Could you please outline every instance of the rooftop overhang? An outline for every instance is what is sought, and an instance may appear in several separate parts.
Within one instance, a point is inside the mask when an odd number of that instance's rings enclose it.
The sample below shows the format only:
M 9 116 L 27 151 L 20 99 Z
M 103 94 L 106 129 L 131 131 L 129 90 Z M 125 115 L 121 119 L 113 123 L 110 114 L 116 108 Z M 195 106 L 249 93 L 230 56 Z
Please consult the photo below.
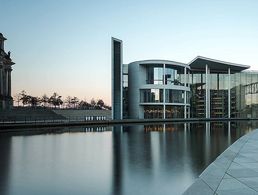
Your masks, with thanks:
M 188 64 L 183 63 L 174 61 L 166 60 L 154 59 L 150 59 L 152 60 L 144 60 L 131 62 L 130 64 L 134 64 L 147 65 L 153 65 L 162 64 L 162 65 L 164 64 L 176 66 L 183 67 L 187 67 L 185 68 L 190 69 L 190 66 L 189 68 Z
M 226 73 L 230 67 L 230 73 L 235 73 L 240 72 L 249 68 L 251 66 L 239 64 L 222 61 L 204 57 L 200 56 L 198 56 L 188 64 L 191 68 L 192 71 L 197 72 L 205 72 L 206 65 L 208 65 L 210 72 L 219 73 Z

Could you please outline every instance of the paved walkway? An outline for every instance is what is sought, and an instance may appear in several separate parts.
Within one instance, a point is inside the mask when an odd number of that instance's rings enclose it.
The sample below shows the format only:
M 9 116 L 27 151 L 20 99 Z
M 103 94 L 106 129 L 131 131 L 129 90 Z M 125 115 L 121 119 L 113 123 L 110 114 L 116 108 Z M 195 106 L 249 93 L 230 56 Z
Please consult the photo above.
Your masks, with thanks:
M 239 139 L 222 153 L 213 163 L 209 165 L 199 177 L 184 193 L 184 195 L 205 195 L 216 194 L 220 195 L 229 194 L 239 195 L 252 194 L 258 194 L 258 130 L 254 130 L 254 131 L 244 136 Z

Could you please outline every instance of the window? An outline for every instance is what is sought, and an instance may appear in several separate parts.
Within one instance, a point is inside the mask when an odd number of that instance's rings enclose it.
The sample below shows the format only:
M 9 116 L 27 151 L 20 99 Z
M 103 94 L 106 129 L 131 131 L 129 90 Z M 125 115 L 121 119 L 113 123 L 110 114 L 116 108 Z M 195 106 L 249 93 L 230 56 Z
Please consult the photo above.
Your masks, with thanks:
M 146 71 L 147 71 L 146 74 L 147 72 L 146 76 L 147 74 L 146 83 L 149 84 L 161 84 L 162 86 L 163 82 L 163 65 L 154 65 L 156 66 L 152 65 L 154 66 L 147 66 Z
M 174 90 L 168 89 L 170 90 L 166 90 L 165 99 L 166 103 L 184 103 L 184 91 L 180 90 Z
M 140 99 L 142 103 L 152 102 L 153 103 L 158 102 L 156 103 L 163 102 L 163 90 L 161 89 L 142 89 L 140 92 Z

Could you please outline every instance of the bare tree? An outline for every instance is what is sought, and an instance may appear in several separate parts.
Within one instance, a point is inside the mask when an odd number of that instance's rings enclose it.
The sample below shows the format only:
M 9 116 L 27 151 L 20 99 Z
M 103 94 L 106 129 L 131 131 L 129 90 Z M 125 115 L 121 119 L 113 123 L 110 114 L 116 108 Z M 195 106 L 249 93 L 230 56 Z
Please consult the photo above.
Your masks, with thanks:
M 22 101 L 23 106 L 27 105 L 29 102 L 29 97 L 26 92 L 25 90 L 22 90 L 20 94 L 21 98 L 20 96 L 20 100 Z
M 51 97 L 50 97 L 48 102 L 54 106 L 56 108 L 58 105 L 60 107 L 63 103 L 62 99 L 60 98 L 63 96 L 59 96 L 55 91 Z
M 22 94 L 18 93 L 14 95 L 14 100 L 17 104 L 18 108 L 19 106 L 19 104 L 21 101 L 20 97 L 21 99 L 21 95 Z
M 29 104 L 34 107 L 38 105 L 40 102 L 40 98 L 32 96 L 27 95 L 29 96 L 27 96 L 28 101 L 28 105 Z
M 49 97 L 45 94 L 43 95 L 42 96 L 40 100 L 41 103 L 43 103 L 43 105 L 45 108 L 49 100 Z
M 96 100 L 95 102 L 94 98 L 92 98 L 90 103 L 92 107 L 95 107 L 96 105 Z
M 66 105 L 66 107 L 70 108 L 72 103 L 72 97 L 71 96 L 67 96 L 65 101 Z
M 72 102 L 74 109 L 76 107 L 79 102 L 79 99 L 77 97 L 73 97 L 71 100 L 71 104 Z

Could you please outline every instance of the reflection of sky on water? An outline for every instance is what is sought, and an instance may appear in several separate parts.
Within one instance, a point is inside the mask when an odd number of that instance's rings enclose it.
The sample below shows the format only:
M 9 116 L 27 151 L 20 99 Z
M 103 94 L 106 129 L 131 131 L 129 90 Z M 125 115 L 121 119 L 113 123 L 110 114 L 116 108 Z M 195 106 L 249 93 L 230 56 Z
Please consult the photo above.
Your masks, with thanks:
M 145 125 L 141 125 L 126 127 L 115 126 L 113 131 L 95 132 L 78 132 L 86 130 L 77 128 L 76 133 L 72 133 L 74 129 L 66 130 L 66 133 L 57 134 L 53 133 L 34 135 L 8 135 L 0 137 L 1 154 L 0 169 L 0 194 L 126 194 L 180 194 L 186 189 L 203 170 L 207 166 L 230 144 L 246 132 L 257 125 L 237 124 L 239 125 L 231 124 L 231 128 L 228 128 L 227 124 L 196 124 Z

